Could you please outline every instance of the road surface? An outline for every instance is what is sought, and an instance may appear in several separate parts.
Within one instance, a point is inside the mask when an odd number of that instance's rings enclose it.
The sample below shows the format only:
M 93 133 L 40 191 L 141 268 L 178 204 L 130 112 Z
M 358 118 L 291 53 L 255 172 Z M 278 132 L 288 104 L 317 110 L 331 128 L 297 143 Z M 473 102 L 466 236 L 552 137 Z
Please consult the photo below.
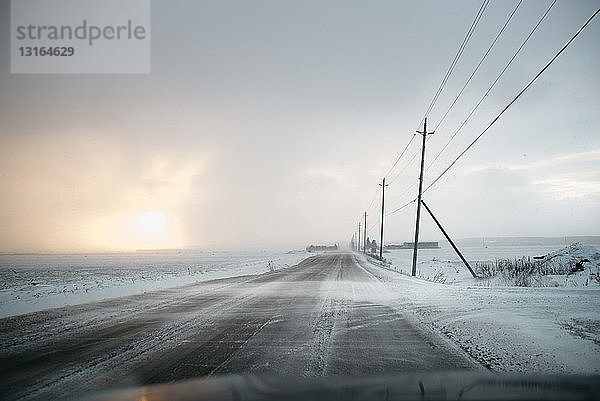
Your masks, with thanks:
M 209 375 L 232 373 L 247 373 L 289 375 L 303 377 L 337 375 L 369 375 L 420 370 L 442 370 L 477 367 L 469 357 L 443 339 L 418 327 L 406 317 L 386 286 L 360 267 L 352 253 L 327 253 L 309 258 L 292 268 L 259 276 L 247 276 L 194 284 L 189 286 L 71 307 L 56 309 L 0 320 L 0 394 L 2 399 L 47 399 L 78 395 L 110 387 L 169 382 Z

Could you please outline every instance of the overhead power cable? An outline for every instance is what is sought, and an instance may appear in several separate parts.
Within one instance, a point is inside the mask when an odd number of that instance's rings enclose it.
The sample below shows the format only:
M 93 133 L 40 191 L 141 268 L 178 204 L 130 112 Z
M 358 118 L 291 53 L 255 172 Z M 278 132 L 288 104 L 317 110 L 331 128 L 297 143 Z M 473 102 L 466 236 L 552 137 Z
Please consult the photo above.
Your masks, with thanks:
M 484 0 L 477 13 L 455 56 L 438 89 L 425 114 L 424 118 L 427 116 L 435 104 L 454 69 L 482 16 L 489 3 L 490 0 Z M 414 132 L 411 138 L 403 150 L 383 177 L 388 177 L 406 152 L 416 135 Z M 398 177 L 405 169 L 404 167 L 390 182 L 390 183 Z
M 416 133 L 413 133 L 413 135 L 403 150 L 397 158 L 393 164 L 384 176 L 384 177 L 388 177 L 388 176 L 400 160 L 405 153 L 408 148 L 414 139 L 416 135 Z
M 390 215 L 394 214 L 404 209 L 409 206 L 416 201 L 416 198 L 412 200 L 403 205 L 398 208 L 391 211 L 385 214 L 386 217 Z
M 404 196 L 406 193 L 417 185 L 419 181 L 417 178 L 412 184 L 407 187 L 406 188 L 405 190 L 394 199 L 389 203 L 392 204 L 393 204 Z
M 452 135 L 446 143 L 427 166 L 426 170 L 427 172 L 458 134 L 486 98 L 509 67 L 535 32 L 558 0 L 554 0 L 538 21 L 536 24 L 505 66 L 475 106 Z
M 372 207 L 374 202 L 376 198 L 378 193 L 379 193 L 379 188 L 378 186 L 371 200 L 368 209 L 367 207 L 367 211 L 370 211 L 371 207 Z
M 498 120 L 502 115 L 505 112 L 515 103 L 518 98 L 530 88 L 533 84 L 549 67 L 568 47 L 600 12 L 600 7 L 582 26 L 560 50 L 552 58 L 530 81 L 500 112 L 478 136 L 460 153 L 448 167 L 441 172 L 437 177 L 423 192 L 425 192 L 438 182 L 456 163 Z
M 413 155 L 403 167 L 401 170 L 399 170 L 397 174 L 389 180 L 389 184 L 392 184 L 398 178 L 399 178 L 404 171 L 411 166 L 413 161 L 420 152 L 418 149 L 417 149 L 415 153 Z
M 488 55 L 511 20 L 520 6 L 524 0 L 519 0 L 517 4 L 500 30 L 489 47 L 465 83 L 451 104 L 435 127 L 433 131 L 437 131 L 439 127 L 443 122 L 458 100 Z
M 484 0 L 468 31 L 455 56 L 442 81 L 423 118 L 423 119 L 427 117 L 437 101 L 443 90 L 447 82 L 458 62 L 464 50 L 480 20 L 486 8 L 489 3 L 489 0 Z

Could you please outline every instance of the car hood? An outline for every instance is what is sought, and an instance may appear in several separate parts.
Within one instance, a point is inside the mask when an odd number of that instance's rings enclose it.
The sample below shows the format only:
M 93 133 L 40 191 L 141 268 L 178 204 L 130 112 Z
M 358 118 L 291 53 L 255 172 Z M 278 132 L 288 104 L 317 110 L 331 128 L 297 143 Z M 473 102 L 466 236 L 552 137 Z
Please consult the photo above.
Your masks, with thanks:
M 85 401 L 114 401 L 137 400 L 142 401 L 243 400 L 426 400 L 524 400 L 555 399 L 559 400 L 596 399 L 600 396 L 600 376 L 565 376 L 543 375 L 499 374 L 476 371 L 452 371 L 450 372 L 415 372 L 403 374 L 351 377 L 339 376 L 329 377 L 307 378 L 249 375 L 224 375 L 167 384 L 160 384 L 106 391 L 84 398 Z

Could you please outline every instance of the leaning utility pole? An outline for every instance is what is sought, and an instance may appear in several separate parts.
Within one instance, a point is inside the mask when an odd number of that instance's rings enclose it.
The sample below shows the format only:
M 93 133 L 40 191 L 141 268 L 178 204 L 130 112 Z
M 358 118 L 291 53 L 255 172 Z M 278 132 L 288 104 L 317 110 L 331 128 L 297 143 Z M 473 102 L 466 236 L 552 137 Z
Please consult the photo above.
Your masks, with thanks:
M 385 187 L 389 185 L 389 184 L 385 185 L 385 176 L 382 181 L 382 184 L 378 184 L 382 187 L 382 195 L 381 216 L 381 222 L 380 243 L 380 247 L 379 256 L 381 260 L 382 258 L 383 243 L 384 229 L 384 205 L 385 191 Z
M 438 220 L 434 215 L 431 210 L 422 199 L 421 202 L 428 212 L 443 234 L 462 261 L 468 269 L 471 274 L 473 278 L 477 278 L 477 276 L 467 261 L 458 248 L 444 229 L 441 224 Z
M 367 245 L 367 232 L 366 234 L 367 226 L 367 213 L 365 210 L 364 215 L 364 228 L 363 243 L 363 253 L 367 254 L 366 253 Z
M 425 154 L 426 136 L 429 134 L 433 134 L 433 132 L 429 133 L 427 131 L 427 118 L 425 118 L 424 123 L 424 127 L 423 131 L 415 131 L 418 133 L 422 134 L 423 139 L 422 142 L 422 152 L 420 169 L 419 184 L 419 188 L 417 202 L 416 222 L 415 231 L 415 235 L 413 252 L 412 269 L 412 276 L 416 276 L 417 253 L 419 237 L 420 217 L 421 206 L 422 192 L 423 180 L 424 164 Z

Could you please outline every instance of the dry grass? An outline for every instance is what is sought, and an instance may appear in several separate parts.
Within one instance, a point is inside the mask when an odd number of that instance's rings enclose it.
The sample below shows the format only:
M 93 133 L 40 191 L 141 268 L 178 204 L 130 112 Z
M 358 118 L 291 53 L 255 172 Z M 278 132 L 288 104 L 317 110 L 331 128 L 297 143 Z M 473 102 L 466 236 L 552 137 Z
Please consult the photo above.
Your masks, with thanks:
M 522 257 L 513 259 L 497 259 L 493 262 L 477 262 L 475 265 L 475 271 L 478 276 L 483 279 L 488 279 L 494 277 L 500 276 L 508 283 L 512 283 L 517 286 L 528 287 L 532 285 L 534 279 L 542 275 L 540 268 L 541 263 L 528 257 Z

